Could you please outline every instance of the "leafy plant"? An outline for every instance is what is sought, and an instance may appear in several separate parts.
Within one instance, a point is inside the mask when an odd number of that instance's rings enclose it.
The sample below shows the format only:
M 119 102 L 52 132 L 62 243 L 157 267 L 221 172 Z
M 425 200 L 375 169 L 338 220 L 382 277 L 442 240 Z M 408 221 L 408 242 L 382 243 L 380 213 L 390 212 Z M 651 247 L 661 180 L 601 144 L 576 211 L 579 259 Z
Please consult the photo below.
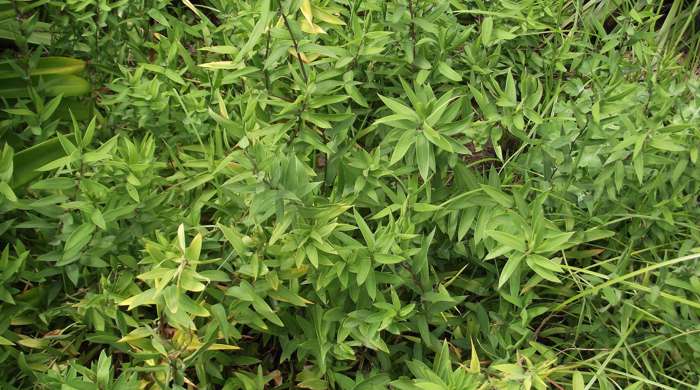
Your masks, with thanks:
M 699 226 L 700 82 L 697 77 L 697 3 L 436 0 L 348 1 L 295 0 L 146 2 L 77 0 L 64 2 L 0 1 L 0 39 L 12 38 L 0 68 L 2 101 L 0 173 L 0 387 L 59 389 L 396 389 L 695 388 L 700 382 Z

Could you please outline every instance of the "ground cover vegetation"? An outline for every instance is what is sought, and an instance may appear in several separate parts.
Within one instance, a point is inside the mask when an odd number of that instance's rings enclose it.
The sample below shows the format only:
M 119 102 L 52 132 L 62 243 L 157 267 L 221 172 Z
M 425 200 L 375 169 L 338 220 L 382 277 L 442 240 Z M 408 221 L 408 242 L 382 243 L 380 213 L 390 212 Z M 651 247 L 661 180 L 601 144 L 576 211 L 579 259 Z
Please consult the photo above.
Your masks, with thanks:
M 700 384 L 700 80 L 700 1 L 498 0 L 0 0 L 0 389 L 395 389 L 399 390 L 490 389 L 693 389 Z

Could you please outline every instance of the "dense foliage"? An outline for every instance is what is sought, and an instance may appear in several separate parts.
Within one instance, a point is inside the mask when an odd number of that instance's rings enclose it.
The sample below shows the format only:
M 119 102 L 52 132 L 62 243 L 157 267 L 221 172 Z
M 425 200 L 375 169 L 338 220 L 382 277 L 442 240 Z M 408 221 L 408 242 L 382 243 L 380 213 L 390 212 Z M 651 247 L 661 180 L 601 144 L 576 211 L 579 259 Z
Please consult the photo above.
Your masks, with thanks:
M 700 382 L 700 106 L 698 1 L 414 0 L 66 0 L 1 0 L 0 37 L 4 45 L 0 79 L 0 389 L 355 389 L 591 389 L 696 388 Z

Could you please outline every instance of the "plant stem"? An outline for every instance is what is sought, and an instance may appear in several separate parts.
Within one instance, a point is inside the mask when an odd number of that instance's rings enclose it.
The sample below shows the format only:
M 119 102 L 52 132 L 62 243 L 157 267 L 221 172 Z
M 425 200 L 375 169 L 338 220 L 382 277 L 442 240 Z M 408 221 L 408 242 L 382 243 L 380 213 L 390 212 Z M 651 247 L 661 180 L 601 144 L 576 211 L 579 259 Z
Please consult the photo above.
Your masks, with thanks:
M 308 84 L 308 79 L 302 58 L 299 49 L 297 41 L 294 36 L 293 32 L 286 16 L 282 8 L 281 2 L 282 1 L 278 2 L 279 12 L 282 16 L 285 25 L 290 35 L 296 54 L 303 78 L 305 83 Z
M 271 30 L 268 28 L 266 39 L 266 47 L 264 56 L 263 69 L 265 87 L 268 93 L 270 93 L 270 75 L 265 63 L 267 60 L 269 56 L 270 45 L 271 37 Z
M 411 19 L 411 22 L 409 27 L 412 40 L 412 51 L 413 59 L 415 62 L 416 54 L 416 41 L 417 43 L 415 28 L 415 21 L 414 23 L 415 15 L 413 1 L 414 0 L 408 0 L 409 11 Z

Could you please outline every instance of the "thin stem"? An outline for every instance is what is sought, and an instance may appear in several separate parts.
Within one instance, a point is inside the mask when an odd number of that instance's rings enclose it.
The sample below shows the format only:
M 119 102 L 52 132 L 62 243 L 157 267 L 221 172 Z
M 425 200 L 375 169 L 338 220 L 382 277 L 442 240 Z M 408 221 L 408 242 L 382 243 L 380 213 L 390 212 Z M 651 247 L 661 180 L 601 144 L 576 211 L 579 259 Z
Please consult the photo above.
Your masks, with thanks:
M 301 71 L 305 84 L 308 84 L 308 79 L 302 58 L 299 50 L 297 41 L 294 36 L 293 32 L 286 16 L 282 9 L 281 1 L 278 1 L 279 12 L 282 16 L 285 25 L 290 35 L 294 47 Z
M 297 41 L 292 30 L 287 18 L 282 8 L 281 1 L 278 1 L 278 11 L 281 15 L 283 19 L 285 25 L 288 31 L 294 47 L 296 55 L 301 71 L 302 76 L 305 84 L 308 85 L 308 78 L 298 45 Z M 303 101 L 298 113 L 294 135 L 290 137 L 287 144 L 290 145 L 300 132 L 303 120 L 302 116 L 306 108 L 307 101 L 307 97 L 305 95 Z
M 270 91 L 270 77 L 268 69 L 267 70 L 264 63 L 263 65 L 263 69 L 265 86 L 269 94 Z M 267 37 L 266 48 L 264 57 L 266 62 L 269 55 L 270 39 L 270 30 L 268 29 L 267 33 Z
M 29 50 L 28 41 L 29 35 L 27 31 L 25 31 L 25 26 L 23 22 L 23 16 L 22 11 L 17 3 L 17 0 L 13 0 L 12 5 L 15 12 L 15 20 L 17 24 L 17 32 L 14 40 L 15 44 L 19 47 L 22 57 L 22 68 L 27 72 L 25 76 L 29 77 L 28 60 L 26 60 Z M 16 39 L 17 34 L 18 35 L 26 38 L 24 40 L 20 40 Z
M 265 86 L 268 93 L 271 93 L 270 84 L 270 78 L 269 71 L 266 66 L 266 63 L 268 59 L 270 50 L 271 34 L 271 28 L 268 27 L 266 38 L 266 45 L 264 57 L 263 68 Z
M 307 103 L 307 99 L 305 95 L 302 104 L 298 112 L 295 130 L 293 136 L 289 138 L 288 142 L 286 143 L 289 145 L 295 140 L 299 133 L 300 133 L 303 120 L 302 116 L 306 108 Z
M 416 54 L 416 42 L 417 42 L 415 29 L 415 25 L 414 21 L 415 19 L 415 15 L 413 3 L 413 0 L 408 0 L 409 9 L 410 17 L 411 17 L 410 30 L 412 41 L 412 51 L 413 59 L 415 62 Z

